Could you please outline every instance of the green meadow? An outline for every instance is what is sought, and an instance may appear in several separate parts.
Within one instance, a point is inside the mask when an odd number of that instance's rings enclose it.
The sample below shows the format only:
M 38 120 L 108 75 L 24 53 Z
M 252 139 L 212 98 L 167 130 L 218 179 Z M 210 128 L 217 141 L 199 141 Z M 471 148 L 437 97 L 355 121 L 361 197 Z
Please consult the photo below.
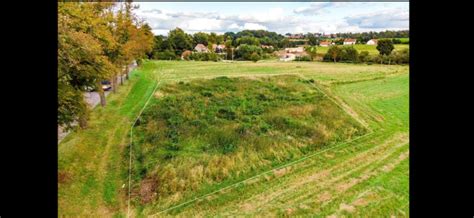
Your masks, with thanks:
M 59 145 L 58 211 L 60 216 L 107 216 L 126 217 L 127 213 L 130 132 L 133 122 L 151 95 L 150 101 L 133 129 L 131 216 L 177 216 L 181 217 L 210 216 L 330 216 L 369 217 L 408 216 L 409 140 L 408 133 L 409 67 L 405 65 L 378 65 L 313 62 L 280 62 L 269 60 L 256 62 L 147 61 L 131 73 L 130 79 L 113 94 L 107 96 L 108 106 L 95 108 L 91 113 L 90 129 L 73 131 Z M 359 51 L 368 50 L 370 46 L 360 45 Z M 396 45 L 396 49 L 402 49 L 406 45 Z M 319 47 L 319 52 L 326 48 Z

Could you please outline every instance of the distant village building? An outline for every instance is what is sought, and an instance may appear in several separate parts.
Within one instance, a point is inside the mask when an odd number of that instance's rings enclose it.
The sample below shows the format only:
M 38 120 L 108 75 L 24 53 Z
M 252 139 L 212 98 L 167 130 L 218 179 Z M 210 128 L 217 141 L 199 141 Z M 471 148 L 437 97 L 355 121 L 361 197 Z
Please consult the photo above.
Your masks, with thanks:
M 224 52 L 226 47 L 224 46 L 226 45 L 222 45 L 212 44 L 212 50 L 217 53 L 222 53 Z
M 192 52 L 193 51 L 187 50 L 186 50 L 182 53 L 181 58 L 183 60 L 187 60 L 190 54 L 191 56 Z
M 322 47 L 327 47 L 332 44 L 330 43 L 332 42 L 326 41 L 322 41 L 322 43 L 321 41 L 319 45 Z
M 294 48 L 287 48 L 284 50 L 288 53 L 299 53 L 304 51 L 304 48 L 302 47 L 298 47 Z
M 201 44 L 197 44 L 194 49 L 195 50 L 198 52 L 209 52 L 209 50 L 205 45 Z
M 290 39 L 304 39 L 304 34 L 300 33 L 299 34 L 295 34 L 285 35 Z
M 270 45 L 261 45 L 261 48 L 264 49 L 273 49 L 274 47 Z
M 377 45 L 378 41 L 377 39 L 372 39 L 370 40 L 365 44 L 370 45 Z
M 356 39 L 351 39 L 347 38 L 349 39 L 344 39 L 343 45 L 352 45 L 356 44 Z

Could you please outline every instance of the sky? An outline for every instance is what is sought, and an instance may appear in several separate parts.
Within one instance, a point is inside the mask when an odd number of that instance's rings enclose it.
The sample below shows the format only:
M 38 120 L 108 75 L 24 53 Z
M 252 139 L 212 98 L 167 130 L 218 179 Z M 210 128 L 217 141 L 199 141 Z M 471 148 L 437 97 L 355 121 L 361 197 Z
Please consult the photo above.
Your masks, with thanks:
M 166 35 L 172 29 L 179 27 L 188 33 L 203 32 L 215 32 L 221 34 L 228 32 L 236 32 L 246 29 L 256 30 L 261 29 L 276 32 L 282 34 L 289 33 L 297 33 L 318 32 L 322 33 L 378 31 L 391 30 L 409 30 L 409 2 L 206 2 L 139 2 L 135 13 L 152 27 L 154 35 Z

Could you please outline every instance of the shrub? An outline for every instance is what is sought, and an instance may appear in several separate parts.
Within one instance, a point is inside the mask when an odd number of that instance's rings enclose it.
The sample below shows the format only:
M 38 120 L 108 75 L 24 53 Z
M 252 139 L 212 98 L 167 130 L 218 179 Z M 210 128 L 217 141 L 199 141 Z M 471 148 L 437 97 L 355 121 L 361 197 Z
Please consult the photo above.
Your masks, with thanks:
M 306 55 L 302 56 L 298 56 L 294 58 L 296 59 L 293 60 L 298 61 L 311 61 L 311 57 Z
M 341 58 L 341 53 L 342 51 L 340 47 L 336 45 L 334 46 L 330 46 L 327 52 L 323 58 L 324 61 L 332 61 L 336 62 L 340 60 Z
M 257 52 L 253 52 L 250 57 L 250 61 L 251 60 L 254 62 L 256 62 L 261 59 L 261 57 Z
M 263 51 L 259 46 L 243 44 L 239 46 L 235 53 L 236 58 L 242 59 L 245 60 L 252 60 L 251 57 L 254 52 L 260 56 L 263 52 Z
M 409 49 L 404 49 L 400 51 L 393 51 L 390 56 L 391 59 L 394 64 L 405 64 L 409 63 Z
M 383 60 L 383 57 L 380 55 L 375 55 L 377 56 L 374 56 L 371 58 L 371 62 L 376 63 L 377 63 L 381 64 Z
M 352 46 L 343 46 L 341 50 L 340 57 L 341 61 L 350 62 L 354 63 L 358 62 L 358 51 Z
M 234 120 L 236 117 L 236 113 L 231 109 L 222 108 L 218 110 L 217 117 L 229 120 Z
M 309 54 L 310 58 L 310 59 L 312 62 L 317 55 L 317 46 L 309 46 L 305 48 L 306 52 Z
M 402 44 L 402 41 L 400 39 L 394 38 L 392 40 L 393 44 Z
M 162 52 L 155 52 L 153 55 L 153 59 L 162 60 L 177 60 L 178 58 L 175 53 L 174 51 L 166 50 Z
M 367 51 L 362 51 L 359 55 L 359 62 L 363 62 L 362 63 L 368 62 L 370 57 L 369 56 L 369 52 Z
M 210 142 L 210 146 L 215 149 L 220 151 L 225 154 L 233 152 L 237 147 L 239 139 L 238 134 L 237 136 L 235 132 L 226 129 L 222 130 L 216 130 L 212 132 L 211 131 Z
M 188 56 L 189 60 L 202 61 L 219 61 L 223 58 L 217 54 L 213 52 L 208 53 L 202 52 L 194 52 Z

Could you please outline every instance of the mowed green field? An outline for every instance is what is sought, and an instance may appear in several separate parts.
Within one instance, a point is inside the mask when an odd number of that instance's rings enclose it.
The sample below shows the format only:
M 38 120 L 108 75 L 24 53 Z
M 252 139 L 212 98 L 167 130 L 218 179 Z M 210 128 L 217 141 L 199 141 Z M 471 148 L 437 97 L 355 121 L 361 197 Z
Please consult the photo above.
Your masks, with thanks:
M 230 63 L 212 62 L 149 61 L 132 73 L 131 78 L 117 93 L 108 96 L 108 107 L 93 110 L 89 129 L 71 133 L 59 145 L 59 174 L 58 195 L 60 216 L 127 216 L 128 149 L 130 125 L 152 93 L 157 80 L 159 87 L 169 83 L 199 79 L 209 79 L 221 76 L 251 78 L 278 75 L 292 75 L 314 79 L 324 92 L 336 100 L 346 112 L 371 129 L 371 133 L 350 142 L 334 144 L 320 150 L 318 154 L 290 166 L 261 176 L 194 201 L 198 197 L 232 185 L 240 180 L 230 179 L 218 184 L 213 184 L 190 196 L 176 196 L 175 200 L 141 206 L 134 201 L 132 205 L 132 215 L 182 216 L 217 216 L 240 215 L 244 216 L 289 215 L 344 216 L 408 216 L 408 94 L 409 66 L 391 65 L 362 65 L 314 62 L 309 63 L 261 61 L 256 63 L 246 62 Z M 178 207 L 172 207 L 185 202 L 189 202 Z M 132 198 L 137 198 L 137 194 L 133 193 Z
M 359 53 L 363 51 L 368 51 L 370 55 L 378 55 L 379 53 L 377 49 L 376 50 L 376 45 L 357 44 L 352 46 L 359 52 Z M 409 44 L 396 44 L 394 45 L 395 49 L 393 50 L 402 50 L 408 48 L 409 48 Z M 318 46 L 317 49 L 318 54 L 325 54 L 329 48 L 330 47 L 324 47 Z M 399 39 L 403 39 L 405 38 L 401 38 Z

